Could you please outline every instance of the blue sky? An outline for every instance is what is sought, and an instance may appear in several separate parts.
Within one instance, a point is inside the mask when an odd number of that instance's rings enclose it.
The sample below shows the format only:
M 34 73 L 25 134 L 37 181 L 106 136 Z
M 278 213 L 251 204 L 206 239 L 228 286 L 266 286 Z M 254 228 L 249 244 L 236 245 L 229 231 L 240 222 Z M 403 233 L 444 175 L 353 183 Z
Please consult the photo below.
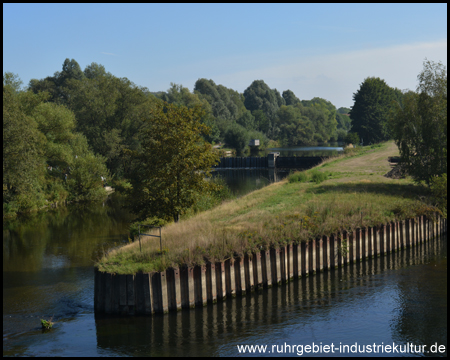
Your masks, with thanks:
M 424 58 L 447 64 L 447 4 L 3 4 L 3 72 L 8 71 L 19 75 L 26 86 L 31 78 L 41 79 L 61 70 L 65 58 L 75 59 L 83 69 L 92 62 L 100 63 L 115 76 L 126 77 L 138 85 L 147 87 L 151 91 L 168 90 L 171 82 L 182 85 L 192 90 L 197 79 L 206 78 L 242 93 L 255 80 L 263 80 L 272 88 L 282 91 L 290 89 L 303 101 L 317 96 L 329 100 L 337 107 L 352 107 L 352 97 L 366 77 L 375 76 L 384 79 L 390 86 L 402 89 L 415 89 Z

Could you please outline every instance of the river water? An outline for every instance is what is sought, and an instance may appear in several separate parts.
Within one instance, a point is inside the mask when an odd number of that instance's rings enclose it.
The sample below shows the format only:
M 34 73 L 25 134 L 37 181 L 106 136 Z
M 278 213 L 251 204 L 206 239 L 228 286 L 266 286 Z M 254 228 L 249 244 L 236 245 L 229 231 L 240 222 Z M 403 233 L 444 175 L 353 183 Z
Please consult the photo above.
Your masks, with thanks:
M 429 347 L 435 344 L 447 347 L 447 237 L 439 239 L 412 251 L 406 251 L 353 266 L 290 282 L 282 286 L 255 292 L 241 298 L 230 299 L 218 304 L 188 311 L 150 317 L 128 317 L 95 316 L 93 309 L 94 263 L 105 251 L 128 242 L 128 223 L 134 219 L 127 211 L 123 210 L 120 196 L 114 194 L 105 201 L 84 206 L 72 205 L 39 213 L 4 225 L 3 232 L 3 356 L 219 356 L 252 355 L 239 353 L 238 345 L 267 345 L 265 355 L 297 356 L 303 351 L 298 345 L 305 346 L 302 356 L 317 355 L 339 356 L 339 346 L 372 345 L 404 344 L 427 345 L 424 353 L 351 353 L 345 355 L 446 356 L 447 352 L 434 354 L 427 353 Z M 215 171 L 214 176 L 223 176 L 235 195 L 239 196 L 284 178 L 289 173 L 263 169 Z M 336 150 L 330 145 L 326 152 L 321 148 L 277 148 L 270 151 L 280 151 L 283 156 L 301 155 L 310 156 L 325 156 Z M 333 344 L 333 352 L 318 354 L 307 353 L 307 345 L 325 348 Z M 39 319 L 51 319 L 56 323 L 51 331 L 42 331 Z
M 334 156 L 338 154 L 343 151 L 343 142 L 330 142 L 332 143 L 322 144 L 319 146 L 292 146 L 286 147 L 270 148 L 262 151 L 260 156 L 264 156 L 271 152 L 279 152 L 281 156 Z
M 212 173 L 214 177 L 221 176 L 225 181 L 234 195 L 241 196 L 253 191 L 261 188 L 273 182 L 280 181 L 289 175 L 289 171 L 284 170 L 264 169 L 253 168 L 251 169 L 215 169 Z M 257 152 L 251 156 L 266 156 L 271 152 L 279 152 L 281 156 L 334 156 L 343 150 L 342 143 L 335 142 L 317 146 L 294 146 L 288 147 L 272 148 Z
M 240 355 L 236 345 L 268 345 L 267 351 L 275 351 L 277 355 L 297 356 L 299 349 L 293 345 L 334 345 L 336 352 L 322 355 L 338 355 L 339 345 L 401 344 L 427 345 L 426 352 L 432 344 L 447 346 L 447 237 L 411 251 L 406 251 L 346 268 L 294 281 L 282 286 L 255 292 L 241 298 L 230 299 L 218 304 L 173 314 L 128 318 L 95 316 L 93 310 L 94 262 L 103 251 L 127 242 L 127 226 L 132 217 L 121 208 L 120 197 L 112 195 L 108 201 L 87 206 L 73 205 L 41 213 L 31 218 L 4 225 L 3 236 L 3 356 L 207 356 Z M 52 318 L 55 324 L 51 331 L 42 331 L 39 320 Z M 285 344 L 293 353 L 279 353 Z M 406 355 L 386 353 L 377 355 Z

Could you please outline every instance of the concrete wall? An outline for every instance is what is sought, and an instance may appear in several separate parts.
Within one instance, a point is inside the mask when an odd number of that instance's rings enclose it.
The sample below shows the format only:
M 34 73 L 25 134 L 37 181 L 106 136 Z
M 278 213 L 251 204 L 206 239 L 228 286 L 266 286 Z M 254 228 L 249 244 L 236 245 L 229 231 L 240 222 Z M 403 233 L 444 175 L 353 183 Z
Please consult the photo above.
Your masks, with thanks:
M 258 253 L 213 264 L 208 264 L 191 268 L 171 269 L 156 273 L 139 273 L 135 275 L 118 275 L 100 272 L 95 268 L 94 305 L 96 313 L 131 315 L 142 314 L 164 313 L 203 306 L 221 301 L 228 296 L 239 296 L 258 288 L 274 286 L 297 278 L 311 275 L 335 268 L 340 268 L 379 256 L 384 256 L 402 249 L 413 248 L 417 245 L 447 232 L 447 220 L 437 215 L 433 221 L 423 216 L 416 218 L 369 228 L 357 229 L 350 233 L 346 232 L 311 240 L 297 245 L 293 244 L 277 249 L 264 250 Z M 346 239 L 348 246 L 346 250 L 341 246 Z

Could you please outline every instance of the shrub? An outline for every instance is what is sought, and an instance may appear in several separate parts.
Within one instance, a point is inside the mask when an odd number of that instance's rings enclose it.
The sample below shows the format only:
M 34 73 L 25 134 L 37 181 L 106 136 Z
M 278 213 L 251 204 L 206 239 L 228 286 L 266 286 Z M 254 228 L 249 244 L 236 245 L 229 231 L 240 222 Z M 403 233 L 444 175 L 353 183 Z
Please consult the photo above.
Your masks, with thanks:
M 311 181 L 316 182 L 314 183 L 319 184 L 324 181 L 328 178 L 328 174 L 325 172 L 321 172 L 316 169 L 314 169 L 310 172 L 311 176 Z
M 347 144 L 351 144 L 356 145 L 360 143 L 360 139 L 357 133 L 351 132 L 348 132 L 344 138 L 344 143 Z
M 432 177 L 430 184 L 430 189 L 432 193 L 434 202 L 435 202 L 437 207 L 442 211 L 445 217 L 447 216 L 446 212 L 447 208 L 447 175 L 445 172 L 443 175 L 437 176 Z
M 303 172 L 293 172 L 295 173 L 291 173 L 288 177 L 288 181 L 291 183 L 296 182 L 307 182 L 309 179 L 307 173 Z
M 117 179 L 119 180 L 114 180 L 111 185 L 114 187 L 115 191 L 121 192 L 124 191 L 130 190 L 132 187 L 131 183 L 124 179 Z
M 224 136 L 226 144 L 231 147 L 236 149 L 237 155 L 240 156 L 243 152 L 248 143 L 249 137 L 247 130 L 239 124 L 232 124 L 226 131 Z

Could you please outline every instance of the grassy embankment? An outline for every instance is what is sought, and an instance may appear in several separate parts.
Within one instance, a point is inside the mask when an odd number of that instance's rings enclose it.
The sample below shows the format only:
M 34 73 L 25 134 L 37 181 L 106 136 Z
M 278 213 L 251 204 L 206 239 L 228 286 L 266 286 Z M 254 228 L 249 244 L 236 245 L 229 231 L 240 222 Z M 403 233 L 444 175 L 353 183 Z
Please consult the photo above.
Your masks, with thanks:
M 278 182 L 185 220 L 167 225 L 162 230 L 163 252 L 159 252 L 159 238 L 141 236 L 142 252 L 137 241 L 118 249 L 113 250 L 98 262 L 99 270 L 122 274 L 157 271 L 173 266 L 201 264 L 207 261 L 218 261 L 266 248 L 303 241 L 321 235 L 329 235 L 344 229 L 348 230 L 363 226 L 372 226 L 395 220 L 408 218 L 432 212 L 436 210 L 426 202 L 428 191 L 424 186 L 414 185 L 411 179 L 391 179 L 383 176 L 392 168 L 388 162 L 388 156 L 399 156 L 398 149 L 392 141 L 384 144 L 366 147 L 327 161 L 313 169 L 306 172 L 306 176 L 293 174 L 288 179 Z

